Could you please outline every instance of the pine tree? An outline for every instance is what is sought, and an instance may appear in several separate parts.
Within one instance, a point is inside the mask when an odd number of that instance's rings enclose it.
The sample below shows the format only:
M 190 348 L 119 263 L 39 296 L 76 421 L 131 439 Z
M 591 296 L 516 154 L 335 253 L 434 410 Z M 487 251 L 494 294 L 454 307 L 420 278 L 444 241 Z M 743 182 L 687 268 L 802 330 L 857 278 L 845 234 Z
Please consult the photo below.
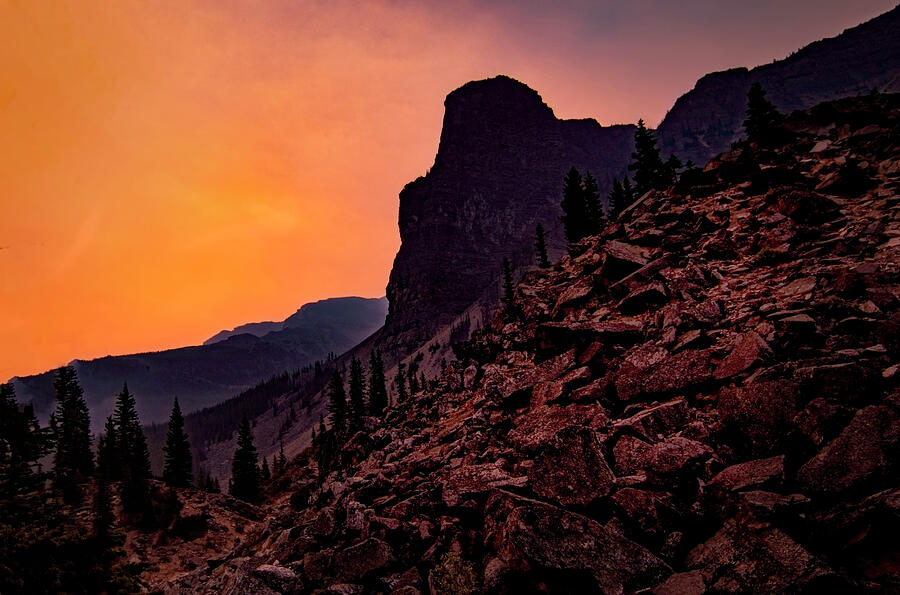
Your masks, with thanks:
M 362 420 L 365 415 L 364 374 L 362 362 L 353 355 L 350 365 L 349 390 L 349 425 L 351 434 L 359 430 L 362 426 Z
M 635 192 L 632 186 L 630 179 L 626 176 L 625 176 L 622 183 L 623 203 L 622 210 L 633 203 L 635 199 Z M 621 209 L 619 212 L 621 213 Z
M 679 158 L 675 154 L 671 154 L 665 164 L 665 175 L 667 179 L 666 185 L 674 184 L 677 180 L 678 176 L 678 171 L 682 168 L 682 164 Z
M 388 404 L 388 400 L 387 389 L 382 356 L 379 350 L 373 349 L 370 356 L 369 403 L 371 414 L 376 417 L 380 417 Z
M 115 426 L 112 416 L 108 416 L 106 422 L 104 431 L 98 439 L 97 462 L 97 467 L 98 477 L 103 478 L 106 482 L 117 480 L 121 478 L 121 467 L 120 454 Z
M 590 172 L 587 172 L 584 178 L 582 191 L 584 200 L 587 218 L 585 222 L 585 235 L 595 235 L 599 231 L 603 215 L 603 211 L 599 188 L 596 180 Z
M 339 371 L 334 369 L 329 387 L 329 396 L 328 411 L 331 416 L 331 426 L 333 433 L 337 436 L 341 436 L 345 433 L 346 427 L 347 406 L 346 397 L 343 380 Z
M 193 480 L 193 460 L 189 440 L 184 428 L 184 420 L 177 397 L 174 401 L 168 424 L 166 442 L 164 446 L 164 462 L 163 479 L 167 485 L 175 487 L 189 487 Z
M 101 475 L 97 480 L 97 488 L 93 500 L 93 536 L 100 544 L 108 544 L 110 540 L 112 530 L 115 519 L 109 486 L 106 478 Z
M 401 361 L 397 367 L 397 374 L 395 378 L 395 382 L 397 389 L 397 400 L 399 404 L 406 401 L 408 396 L 405 373 L 405 366 Z
M 53 420 L 56 448 L 54 459 L 54 484 L 63 494 L 67 501 L 74 502 L 81 497 L 80 486 L 93 471 L 93 454 L 91 450 L 90 423 L 89 412 L 74 368 L 66 366 L 58 369 L 54 383 L 57 401 L 57 407 Z
M 777 141 L 782 136 L 783 132 L 781 125 L 783 121 L 783 116 L 777 109 L 766 97 L 766 92 L 757 81 L 750 88 L 747 96 L 748 100 L 746 113 L 747 117 L 743 124 L 749 142 L 765 146 Z
M 541 223 L 537 223 L 535 234 L 535 241 L 534 245 L 535 249 L 537 264 L 540 268 L 550 268 L 550 262 L 548 256 L 544 229 Z
M 326 430 L 326 428 L 324 420 L 324 416 L 320 414 L 319 427 L 319 432 L 318 434 L 320 438 L 325 434 Z
M 277 464 L 278 472 L 283 473 L 287 466 L 287 460 L 285 455 L 284 450 L 283 442 L 280 442 L 279 454 L 278 455 Z
M 232 463 L 232 474 L 230 492 L 235 498 L 250 502 L 258 501 L 259 491 L 259 475 L 257 451 L 254 445 L 249 421 L 246 414 L 242 420 L 238 433 L 237 444 Z
M 419 392 L 420 388 L 415 365 L 411 364 L 408 372 L 409 380 L 409 388 L 410 394 L 414 395 Z
M 507 313 L 512 314 L 515 310 L 515 291 L 513 281 L 511 266 L 508 258 L 504 257 L 502 264 L 503 288 L 503 294 L 502 301 L 506 309 Z
M 635 134 L 635 150 L 632 154 L 633 163 L 628 166 L 629 170 L 634 172 L 635 193 L 638 197 L 643 196 L 648 191 L 654 189 L 664 189 L 668 184 L 668 177 L 665 166 L 662 162 L 653 132 L 646 128 L 644 121 L 640 119 Z
M 271 479 L 272 475 L 266 458 L 264 456 L 263 459 L 260 473 L 262 481 L 268 481 Z
M 584 195 L 581 173 L 573 166 L 564 179 L 563 197 L 561 205 L 564 214 L 561 219 L 564 226 L 565 237 L 569 243 L 576 243 L 587 235 L 586 226 L 588 219 L 588 211 Z
M 625 205 L 625 196 L 622 184 L 618 179 L 614 179 L 613 182 L 612 188 L 608 196 L 609 214 L 609 218 L 613 220 L 617 219 Z
M 16 401 L 14 387 L 10 384 L 0 384 L 0 502 L 7 501 L 42 488 L 46 474 L 40 472 L 39 459 L 46 454 L 49 447 L 48 431 L 40 428 L 33 412 L 33 408 L 30 404 L 20 410 Z
M 123 509 L 130 512 L 141 511 L 148 504 L 147 481 L 150 476 L 149 452 L 136 409 L 135 399 L 125 383 L 122 390 L 117 396 L 114 415 L 117 444 L 122 461 L 121 486 L 121 494 Z

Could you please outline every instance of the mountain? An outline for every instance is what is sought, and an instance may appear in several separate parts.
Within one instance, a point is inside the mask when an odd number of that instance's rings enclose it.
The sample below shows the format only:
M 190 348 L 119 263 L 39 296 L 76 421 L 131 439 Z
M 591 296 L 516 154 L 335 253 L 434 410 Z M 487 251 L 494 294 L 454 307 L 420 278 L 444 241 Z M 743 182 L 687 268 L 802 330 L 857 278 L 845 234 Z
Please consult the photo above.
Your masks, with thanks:
M 711 156 L 726 150 L 741 136 L 747 92 L 752 83 L 759 82 L 767 90 L 769 98 L 784 112 L 807 108 L 824 101 L 868 93 L 874 88 L 884 92 L 900 92 L 900 44 L 897 33 L 900 29 L 900 6 L 837 36 L 810 44 L 785 59 L 751 69 L 739 68 L 708 74 L 699 80 L 693 90 L 678 99 L 657 129 L 663 154 L 676 153 L 684 163 L 688 159 L 703 165 Z
M 92 425 L 95 430 L 101 428 L 105 418 L 112 410 L 115 395 L 126 381 L 136 397 L 140 417 L 145 424 L 167 420 L 173 398 L 177 395 L 184 410 L 191 411 L 217 403 L 277 374 L 299 368 L 325 358 L 331 353 L 341 353 L 358 343 L 382 325 L 387 307 L 386 299 L 347 297 L 330 299 L 304 305 L 293 315 L 280 324 L 280 328 L 259 336 L 249 333 L 239 333 L 202 345 L 162 351 L 73 361 L 91 411 Z M 42 374 L 11 379 L 20 401 L 33 403 L 39 417 L 46 420 L 56 403 L 52 385 L 54 372 L 50 371 Z
M 402 241 L 387 284 L 388 314 L 384 327 L 331 364 L 338 369 L 346 368 L 352 356 L 367 362 L 372 348 L 383 352 L 389 380 L 394 378 L 398 362 L 432 377 L 454 358 L 451 346 L 488 322 L 499 297 L 501 261 L 505 255 L 511 259 L 517 277 L 534 263 L 532 243 L 535 224 L 541 222 L 546 229 L 552 258 L 564 253 L 565 244 L 559 218 L 563 176 L 572 165 L 595 173 L 604 196 L 612 177 L 625 175 L 633 145 L 633 125 L 603 127 L 593 120 L 558 120 L 536 91 L 510 77 L 500 76 L 466 84 L 447 95 L 441 138 L 433 166 L 426 175 L 411 182 L 400 193 L 398 224 Z M 890 88 L 897 75 L 898 36 L 889 35 L 900 11 L 896 9 L 837 37 L 813 44 L 770 68 L 781 76 L 767 79 L 776 100 L 783 87 L 805 105 L 861 90 L 868 94 L 872 87 Z M 223 427 L 237 428 L 241 409 L 259 408 L 254 431 L 263 455 L 271 456 L 283 441 L 289 457 L 300 453 L 309 443 L 311 431 L 325 412 L 324 379 L 301 378 L 291 382 L 287 394 L 278 398 L 269 388 L 247 392 L 239 399 L 196 415 L 192 423 L 207 437 L 220 435 Z M 729 74 L 704 77 L 696 90 L 679 99 L 658 131 L 665 149 L 703 146 L 694 160 L 702 164 L 714 153 L 728 148 L 744 117 L 747 86 L 734 85 L 734 70 Z M 230 438 L 208 445 L 204 466 L 223 479 L 228 476 L 234 444 Z M 710 145 L 705 139 L 720 121 L 731 122 L 728 134 Z M 843 64 L 854 71 L 849 77 L 832 76 Z M 296 409 L 293 419 L 285 412 L 289 403 Z M 276 412 L 258 402 L 277 403 Z M 794 80 L 809 83 L 808 90 L 794 84 Z M 769 72 L 769 66 L 747 72 Z
M 510 77 L 502 76 L 467 84 L 447 95 L 441 137 L 434 164 L 426 175 L 408 184 L 400 194 L 399 219 L 401 246 L 395 258 L 387 288 L 390 305 L 385 330 L 391 350 L 409 353 L 479 300 L 495 303 L 501 262 L 506 255 L 517 270 L 532 265 L 535 224 L 541 222 L 547 231 L 551 255 L 558 256 L 565 249 L 559 210 L 563 176 L 573 166 L 593 172 L 605 197 L 614 177 L 624 175 L 630 156 L 635 126 L 629 125 L 604 127 L 593 120 L 559 120 L 535 91 Z
M 515 290 L 516 311 L 496 310 L 488 324 L 454 349 L 458 358 L 420 390 L 353 435 L 324 434 L 268 484 L 260 507 L 187 492 L 195 538 L 131 534 L 125 549 L 164 563 L 142 577 L 151 588 L 173 593 L 477 593 L 880 593 L 900 591 L 898 528 L 900 524 L 900 137 L 900 95 L 874 95 L 831 102 L 789 117 L 784 145 L 763 150 L 745 143 L 711 161 L 705 171 L 665 192 L 649 192 L 597 235 L 579 242 L 550 269 L 530 270 Z
M 203 346 L 220 342 L 237 335 L 246 334 L 261 337 L 283 330 L 291 330 L 306 337 L 327 332 L 344 333 L 355 336 L 360 328 L 375 330 L 372 325 L 373 322 L 383 322 L 387 308 L 386 298 L 375 299 L 352 297 L 327 299 L 306 304 L 282 322 L 260 322 L 241 325 L 231 330 L 223 330 L 204 342 Z

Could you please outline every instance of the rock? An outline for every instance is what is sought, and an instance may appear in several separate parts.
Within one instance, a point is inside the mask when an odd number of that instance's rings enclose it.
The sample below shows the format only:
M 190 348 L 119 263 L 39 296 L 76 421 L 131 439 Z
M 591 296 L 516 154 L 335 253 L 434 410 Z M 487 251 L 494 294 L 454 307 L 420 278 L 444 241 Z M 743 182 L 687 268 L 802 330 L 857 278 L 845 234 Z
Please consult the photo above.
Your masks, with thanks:
M 840 588 L 845 587 L 832 570 L 783 532 L 767 523 L 762 523 L 750 517 L 738 517 L 727 520 L 721 530 L 706 542 L 697 546 L 686 556 L 685 563 L 689 569 L 700 571 L 710 590 L 717 593 L 816 593 L 841 592 Z
M 630 346 L 640 341 L 643 336 L 644 324 L 638 321 L 622 321 L 618 322 L 551 323 L 545 323 L 538 326 L 536 330 L 536 338 L 539 348 L 545 351 L 550 350 L 558 352 L 560 346 L 570 347 L 578 345 L 588 345 L 593 341 L 598 341 L 607 345 L 617 345 Z
M 627 487 L 619 490 L 611 496 L 611 500 L 615 507 L 617 517 L 623 520 L 629 529 L 638 533 L 644 537 L 643 542 L 650 540 L 661 542 L 670 534 L 674 523 L 680 515 L 675 509 L 671 494 Z
M 714 378 L 721 380 L 737 375 L 748 370 L 761 361 L 763 357 L 772 353 L 767 344 L 755 331 L 750 331 L 739 336 L 733 345 L 730 353 L 716 368 L 713 374 Z
M 652 595 L 703 595 L 707 593 L 706 584 L 700 571 L 690 571 L 671 575 L 668 579 L 656 586 L 652 590 Z
M 616 444 L 613 450 L 617 475 L 632 475 L 642 471 L 658 476 L 673 476 L 697 471 L 703 463 L 713 455 L 713 451 L 706 445 L 691 439 L 676 435 L 656 444 L 648 444 L 630 436 L 624 436 Z
M 392 549 L 386 542 L 373 538 L 369 538 L 355 545 L 340 551 L 335 555 L 334 566 L 335 576 L 344 581 L 357 581 L 362 579 L 370 572 L 383 569 L 393 562 L 394 558 Z
M 784 479 L 784 455 L 751 461 L 730 466 L 718 473 L 709 483 L 709 487 L 730 491 L 744 490 L 751 487 L 758 488 L 773 483 L 777 485 Z
M 895 473 L 900 460 L 900 398 L 895 397 L 884 404 L 869 406 L 859 411 L 844 431 L 821 451 L 800 468 L 796 478 L 804 489 L 816 493 L 838 493 L 862 488 L 871 485 L 876 487 Z
M 590 425 L 599 426 L 604 425 L 608 418 L 607 413 L 599 404 L 572 404 L 564 406 L 552 406 L 534 407 L 522 416 L 516 426 L 508 435 L 509 441 L 519 449 L 528 452 L 532 452 L 542 448 L 553 440 L 557 433 L 566 428 Z
M 707 351 L 689 350 L 672 355 L 647 370 L 641 370 L 637 367 L 625 365 L 620 369 L 616 384 L 618 397 L 622 400 L 633 400 L 640 397 L 663 395 L 699 386 L 707 382 L 712 376 L 710 355 Z
M 616 421 L 612 426 L 617 430 L 626 430 L 641 435 L 648 442 L 667 436 L 682 428 L 689 420 L 689 407 L 683 397 L 657 405 L 651 406 L 628 418 Z
M 448 506 L 456 506 L 462 498 L 485 493 L 496 487 L 520 487 L 526 484 L 526 477 L 512 477 L 497 463 L 486 463 L 479 465 L 463 465 L 455 469 L 448 471 L 440 482 L 443 488 L 442 495 L 444 503 Z
M 599 444 L 593 430 L 573 428 L 559 432 L 548 448 L 538 456 L 528 475 L 529 483 L 534 492 L 543 498 L 553 500 L 564 506 L 585 505 L 598 497 L 607 495 L 614 483 L 615 479 L 600 450 Z
M 315 535 L 322 537 L 330 536 L 335 530 L 337 526 L 337 522 L 334 509 L 330 507 L 326 507 L 321 509 L 310 531 Z
M 605 243 L 602 249 L 603 253 L 603 261 L 601 275 L 608 283 L 618 281 L 639 270 L 649 262 L 649 250 L 619 241 L 612 240 Z
M 635 290 L 618 303 L 618 307 L 619 311 L 628 316 L 633 316 L 661 306 L 667 302 L 667 295 L 665 289 L 661 283 L 654 283 L 652 285 Z
M 551 316 L 555 319 L 561 310 L 580 304 L 593 293 L 593 285 L 589 283 L 580 283 L 570 287 L 561 293 L 554 306 Z
M 300 593 L 303 589 L 303 584 L 294 572 L 287 568 L 268 564 L 264 564 L 253 570 L 252 575 L 261 580 L 268 586 L 277 592 L 289 594 Z
M 719 415 L 725 430 L 736 439 L 735 446 L 753 456 L 765 456 L 773 452 L 778 447 L 793 428 L 792 421 L 797 412 L 797 385 L 787 380 L 759 382 L 742 387 L 723 389 L 719 396 Z
M 498 493 L 489 502 L 486 510 L 488 538 L 486 542 L 500 562 L 495 564 L 491 582 L 486 581 L 485 589 L 500 587 L 507 576 L 515 577 L 530 576 L 534 584 L 544 583 L 550 591 L 557 590 L 611 593 L 633 592 L 656 584 L 671 572 L 668 566 L 643 547 L 587 517 L 540 502 Z

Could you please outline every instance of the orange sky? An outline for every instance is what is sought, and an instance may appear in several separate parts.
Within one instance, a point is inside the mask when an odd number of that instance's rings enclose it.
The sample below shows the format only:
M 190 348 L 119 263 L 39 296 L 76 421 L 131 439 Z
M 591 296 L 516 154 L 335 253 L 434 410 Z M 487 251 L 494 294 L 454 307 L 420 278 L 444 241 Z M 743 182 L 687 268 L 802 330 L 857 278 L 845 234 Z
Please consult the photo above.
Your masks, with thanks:
M 658 122 L 672 102 L 705 72 L 729 66 L 762 63 L 891 8 L 892 1 L 755 3 L 702 0 L 680 3 L 677 12 L 665 2 L 536 2 L 286 1 L 0 1 L 0 319 L 0 379 L 42 371 L 73 359 L 196 344 L 223 328 L 254 320 L 283 319 L 304 302 L 339 295 L 382 296 L 397 245 L 397 196 L 403 185 L 428 170 L 436 150 L 446 93 L 467 81 L 505 72 L 531 85 L 564 117 L 593 116 L 605 123 L 645 120 Z

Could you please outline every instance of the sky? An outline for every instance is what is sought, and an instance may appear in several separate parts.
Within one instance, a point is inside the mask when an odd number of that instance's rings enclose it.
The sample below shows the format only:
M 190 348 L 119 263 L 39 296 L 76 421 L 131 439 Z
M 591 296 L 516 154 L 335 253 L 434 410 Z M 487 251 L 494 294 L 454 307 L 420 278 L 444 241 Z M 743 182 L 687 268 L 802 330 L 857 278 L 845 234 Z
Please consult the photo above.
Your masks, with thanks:
M 593 117 L 602 123 L 659 122 L 675 100 L 708 71 L 766 63 L 893 8 L 894 1 L 760 1 L 704 0 L 568 1 L 516 0 L 487 1 L 121 0 L 0 0 L 0 295 L 0 379 L 39 372 L 79 359 L 197 344 L 222 329 L 250 321 L 283 319 L 305 302 L 342 295 L 382 296 L 398 244 L 398 191 L 433 165 L 446 94 L 468 81 L 506 73 L 537 89 L 559 117 Z

